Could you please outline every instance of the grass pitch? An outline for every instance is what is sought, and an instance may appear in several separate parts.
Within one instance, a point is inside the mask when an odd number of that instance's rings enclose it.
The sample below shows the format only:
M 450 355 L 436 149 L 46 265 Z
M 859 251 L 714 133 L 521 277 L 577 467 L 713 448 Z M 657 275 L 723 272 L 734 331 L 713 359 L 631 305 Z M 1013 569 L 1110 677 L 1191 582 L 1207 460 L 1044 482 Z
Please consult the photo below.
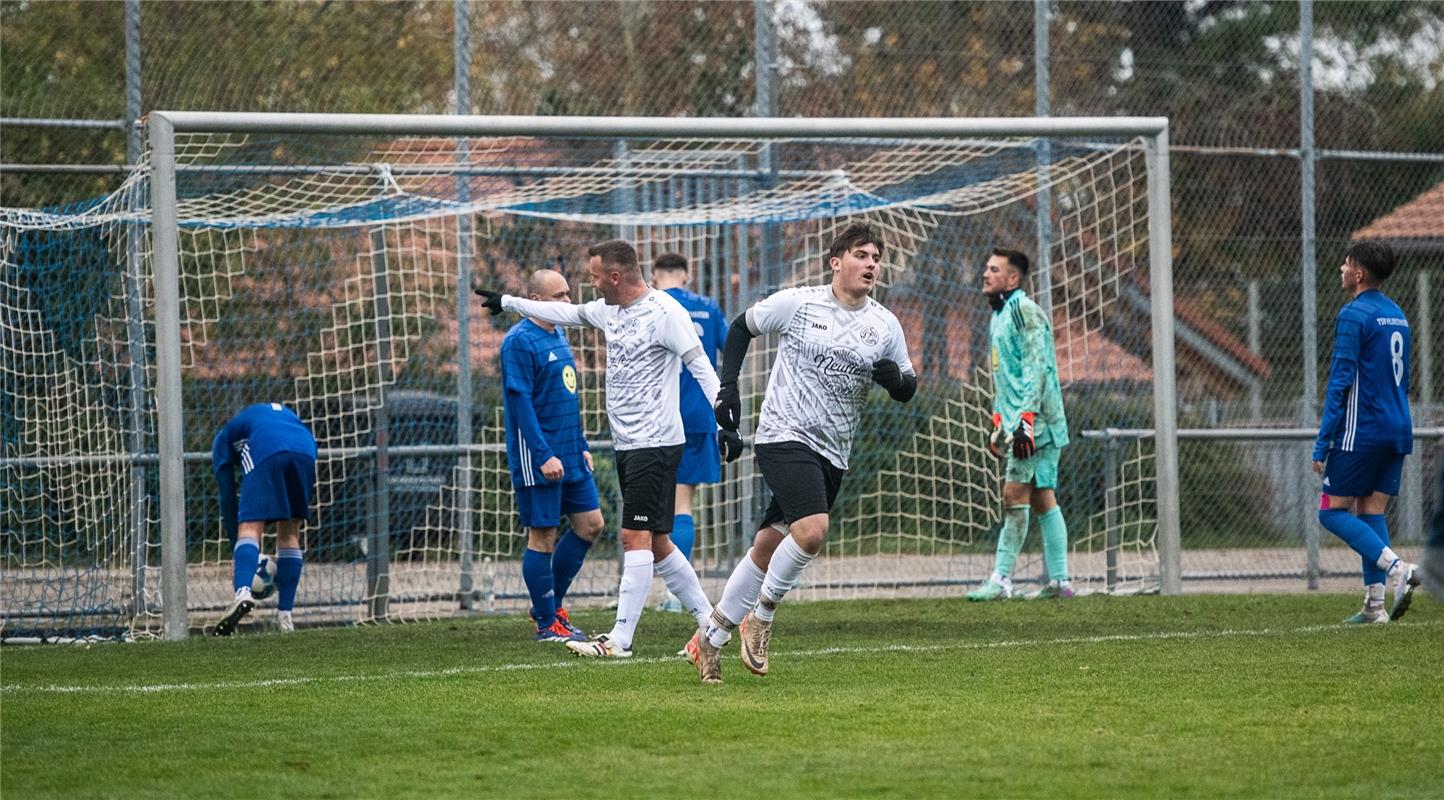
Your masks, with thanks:
M 257 794 L 279 798 L 424 797 L 1111 797 L 1444 797 L 1444 606 L 1419 596 L 1405 620 L 1388 626 L 1348 627 L 1333 623 L 1356 610 L 1356 595 L 1089 597 L 1063 602 L 864 601 L 790 604 L 779 613 L 769 677 L 748 675 L 728 645 L 722 686 L 701 686 L 691 666 L 673 654 L 693 630 L 684 616 L 647 611 L 634 659 L 602 663 L 572 658 L 559 646 L 533 643 L 525 619 L 494 618 L 141 644 L 7 648 L 0 655 L 0 789 L 4 797 L 230 797 Z M 587 630 L 610 628 L 611 613 L 598 611 L 575 616 Z

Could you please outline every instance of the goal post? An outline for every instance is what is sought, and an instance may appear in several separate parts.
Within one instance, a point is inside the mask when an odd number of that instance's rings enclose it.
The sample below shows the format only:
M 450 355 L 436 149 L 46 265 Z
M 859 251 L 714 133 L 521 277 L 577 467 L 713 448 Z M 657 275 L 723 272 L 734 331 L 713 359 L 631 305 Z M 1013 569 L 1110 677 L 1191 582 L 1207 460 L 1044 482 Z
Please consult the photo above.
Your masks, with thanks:
M 501 407 L 499 344 L 516 319 L 477 311 L 472 285 L 517 292 L 533 269 L 554 268 L 570 279 L 576 302 L 594 298 L 584 267 L 586 246 L 610 237 L 635 242 L 644 271 L 663 253 L 680 253 L 692 263 L 691 288 L 716 300 L 729 320 L 772 291 L 827 282 L 830 243 L 850 223 L 871 224 L 885 245 L 873 295 L 898 317 L 922 382 L 910 404 L 893 403 L 878 391 L 865 408 L 824 551 L 791 597 L 952 596 L 988 577 L 1001 517 L 1001 467 L 985 447 L 991 416 L 990 309 L 980 293 L 980 271 L 993 246 L 1037 251 L 1025 287 L 1050 313 L 1071 434 L 1057 488 L 1069 529 L 1070 571 L 1081 591 L 1179 592 L 1179 493 L 1166 119 L 1159 118 L 879 119 L 397 116 L 156 112 L 148 117 L 150 147 L 114 193 L 55 208 L 0 208 L 0 602 L 0 639 L 132 636 L 179 638 L 211 624 L 231 597 L 230 552 L 208 463 L 214 430 L 248 402 L 292 404 L 317 434 L 319 457 L 295 622 L 309 626 L 523 611 L 527 602 Z M 769 494 L 751 456 L 724 467 L 722 481 L 696 489 L 694 562 L 711 597 L 746 551 Z M 596 330 L 568 329 L 577 394 L 607 530 L 616 530 L 620 505 L 602 389 L 606 347 Z M 602 605 L 615 594 L 618 551 L 612 535 L 595 546 L 567 596 L 567 606 Z M 742 366 L 743 435 L 750 435 L 780 340 L 762 336 Z M 1020 588 L 1043 579 L 1044 558 L 1028 545 L 1013 572 Z M 267 603 L 247 619 L 258 630 L 277 624 Z

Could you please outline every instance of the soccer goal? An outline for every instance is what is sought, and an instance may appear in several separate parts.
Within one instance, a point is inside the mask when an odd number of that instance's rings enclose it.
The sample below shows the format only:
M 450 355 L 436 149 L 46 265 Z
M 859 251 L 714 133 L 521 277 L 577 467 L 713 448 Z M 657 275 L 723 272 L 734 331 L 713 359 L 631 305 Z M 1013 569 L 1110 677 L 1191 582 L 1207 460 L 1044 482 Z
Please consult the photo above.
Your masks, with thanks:
M 986 450 L 992 384 L 980 268 L 995 245 L 1037 254 L 1027 289 L 1051 313 L 1073 442 L 1063 456 L 1061 485 L 1076 581 L 1100 591 L 1179 591 L 1167 122 L 1164 118 L 918 119 L 691 119 L 154 113 L 148 119 L 150 150 L 117 193 L 69 208 L 4 210 L 0 231 L 4 451 L 0 471 L 4 635 L 184 635 L 205 628 L 230 597 L 229 546 L 219 522 L 208 444 L 218 427 L 245 403 L 286 402 L 313 427 L 321 452 L 296 623 L 343 624 L 524 610 L 519 560 L 526 543 L 515 515 L 505 456 L 496 352 L 511 316 L 494 320 L 472 303 L 473 284 L 521 291 L 526 274 L 545 266 L 565 273 L 577 302 L 593 298 L 584 273 L 586 245 L 618 236 L 636 243 L 645 267 L 665 251 L 690 259 L 694 290 L 717 299 L 730 318 L 773 290 L 827 281 L 826 252 L 835 233 L 856 220 L 874 224 L 887 240 L 877 296 L 902 321 L 921 380 L 917 398 L 904 406 L 876 396 L 864 416 L 824 557 L 809 572 L 798 598 L 952 595 L 989 574 L 1000 512 L 1001 468 Z M 769 496 L 747 455 L 698 494 L 696 561 L 711 595 L 743 553 Z M 615 592 L 617 491 L 606 438 L 600 338 L 572 331 L 585 422 L 609 530 L 573 587 L 571 604 L 602 603 Z M 743 371 L 744 435 L 751 433 L 776 342 L 757 341 Z M 1023 582 L 1043 572 L 1034 533 L 1016 572 Z M 1129 439 L 1085 435 L 1111 428 L 1157 432 Z

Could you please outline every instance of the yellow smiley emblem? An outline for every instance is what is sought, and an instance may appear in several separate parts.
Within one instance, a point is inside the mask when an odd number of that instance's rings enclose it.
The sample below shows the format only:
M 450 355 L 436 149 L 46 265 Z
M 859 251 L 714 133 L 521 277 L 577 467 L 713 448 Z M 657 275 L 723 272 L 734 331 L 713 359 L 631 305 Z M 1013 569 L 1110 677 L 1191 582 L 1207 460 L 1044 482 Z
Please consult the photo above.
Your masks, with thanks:
M 566 365 L 563 370 L 562 377 L 564 386 L 569 393 L 576 394 L 577 380 L 576 373 L 572 365 Z

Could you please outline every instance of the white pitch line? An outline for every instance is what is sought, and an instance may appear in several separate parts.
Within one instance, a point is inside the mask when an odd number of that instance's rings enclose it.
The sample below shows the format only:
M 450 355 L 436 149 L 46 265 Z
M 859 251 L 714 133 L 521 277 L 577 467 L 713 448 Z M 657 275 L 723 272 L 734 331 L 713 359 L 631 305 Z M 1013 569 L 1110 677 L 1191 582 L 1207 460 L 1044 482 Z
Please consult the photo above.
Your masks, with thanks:
M 226 691 L 309 685 L 313 684 L 428 679 L 504 672 L 567 669 L 590 665 L 590 659 L 576 658 L 558 661 L 453 667 L 433 670 L 407 670 L 375 674 L 322 676 L 200 683 L 172 683 L 129 685 L 40 685 L 8 684 L 0 687 L 0 692 L 12 694 L 140 694 L 197 691 Z M 928 645 L 888 645 L 868 647 L 836 647 L 783 652 L 786 659 L 856 654 L 899 653 L 922 653 L 1024 647 L 1259 636 L 1282 636 L 1367 627 L 1326 624 L 1291 628 L 1229 629 L 1210 631 L 1185 631 L 1069 637 L 1048 639 L 1020 639 Z M 596 661 L 599 666 L 649 665 L 682 662 L 679 656 Z M 1438 627 L 1444 621 L 1431 621 L 1407 624 L 1407 628 Z

